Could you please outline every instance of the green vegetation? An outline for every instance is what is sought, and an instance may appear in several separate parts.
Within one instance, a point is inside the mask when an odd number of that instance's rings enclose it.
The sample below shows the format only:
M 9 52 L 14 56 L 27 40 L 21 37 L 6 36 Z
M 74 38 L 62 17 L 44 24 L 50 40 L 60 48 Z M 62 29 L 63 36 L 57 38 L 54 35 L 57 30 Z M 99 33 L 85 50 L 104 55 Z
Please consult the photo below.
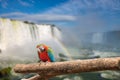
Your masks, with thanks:
M 10 79 L 11 77 L 11 72 L 12 68 L 11 67 L 7 67 L 7 68 L 0 69 L 0 80 L 12 80 Z

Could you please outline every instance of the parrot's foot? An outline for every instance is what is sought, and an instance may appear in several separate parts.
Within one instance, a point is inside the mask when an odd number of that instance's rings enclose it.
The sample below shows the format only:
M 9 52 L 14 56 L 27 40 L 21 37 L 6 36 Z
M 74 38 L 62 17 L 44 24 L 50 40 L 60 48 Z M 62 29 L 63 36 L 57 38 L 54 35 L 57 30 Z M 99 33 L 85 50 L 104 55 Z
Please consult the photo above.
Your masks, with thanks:
M 42 60 L 38 60 L 39 66 L 40 66 L 42 62 L 43 64 L 43 61 Z
M 38 63 L 42 62 L 42 60 L 38 60 Z

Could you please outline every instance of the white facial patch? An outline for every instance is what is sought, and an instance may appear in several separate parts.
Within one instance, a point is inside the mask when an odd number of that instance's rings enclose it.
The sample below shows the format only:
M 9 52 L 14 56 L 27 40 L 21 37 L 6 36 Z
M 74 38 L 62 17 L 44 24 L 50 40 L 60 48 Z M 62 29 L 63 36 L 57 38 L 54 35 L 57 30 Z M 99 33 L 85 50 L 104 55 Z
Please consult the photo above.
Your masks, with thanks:
M 37 50 L 37 51 L 41 53 L 41 51 L 38 47 Z
M 40 46 L 40 50 L 42 50 L 43 52 L 44 48 L 43 46 L 42 46 Z

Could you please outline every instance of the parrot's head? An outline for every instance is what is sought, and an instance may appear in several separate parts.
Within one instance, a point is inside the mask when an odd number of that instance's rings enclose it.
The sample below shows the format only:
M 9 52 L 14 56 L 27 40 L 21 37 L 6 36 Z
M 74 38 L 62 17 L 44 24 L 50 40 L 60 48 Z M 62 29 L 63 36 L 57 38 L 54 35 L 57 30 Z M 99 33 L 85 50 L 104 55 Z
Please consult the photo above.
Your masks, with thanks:
M 36 47 L 39 53 L 46 52 L 48 50 L 48 46 L 47 46 L 44 44 L 38 44 L 40 45 L 36 45 L 38 46 Z

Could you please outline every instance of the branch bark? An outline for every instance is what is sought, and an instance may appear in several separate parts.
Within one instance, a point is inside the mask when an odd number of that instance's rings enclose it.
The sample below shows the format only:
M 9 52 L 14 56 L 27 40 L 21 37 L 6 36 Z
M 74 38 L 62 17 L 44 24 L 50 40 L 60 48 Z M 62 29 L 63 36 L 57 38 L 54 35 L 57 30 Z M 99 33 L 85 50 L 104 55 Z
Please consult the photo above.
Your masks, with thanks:
M 33 78 L 28 80 L 38 80 L 42 79 L 47 80 L 44 78 L 49 78 L 59 75 L 74 73 L 87 72 L 99 71 L 108 70 L 120 70 L 120 57 L 115 57 L 117 58 L 99 58 L 95 59 L 79 60 L 70 61 L 60 62 L 52 62 L 54 63 L 47 62 L 43 63 L 45 62 L 30 64 L 18 64 L 14 67 L 14 71 L 17 73 L 37 73 L 40 75 L 36 77 L 40 78 L 38 79 Z

